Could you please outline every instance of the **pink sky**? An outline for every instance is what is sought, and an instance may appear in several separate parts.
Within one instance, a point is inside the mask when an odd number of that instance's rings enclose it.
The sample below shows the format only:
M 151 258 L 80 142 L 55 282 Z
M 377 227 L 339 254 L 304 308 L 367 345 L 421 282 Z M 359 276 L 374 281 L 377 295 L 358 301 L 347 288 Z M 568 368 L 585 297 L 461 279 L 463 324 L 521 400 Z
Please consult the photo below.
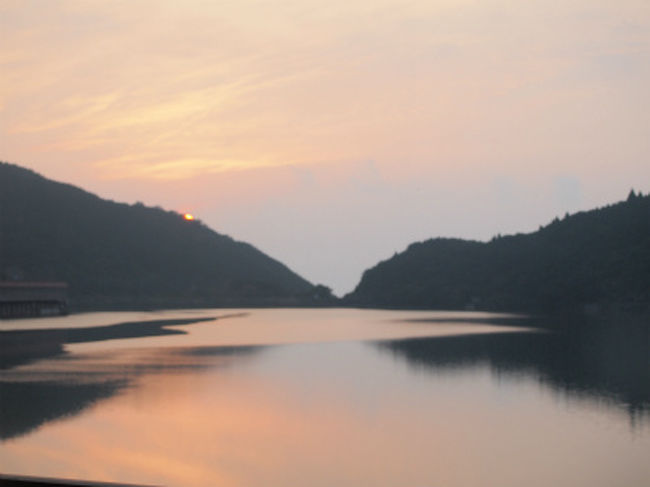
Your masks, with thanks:
M 0 5 L 0 159 L 31 168 L 50 178 L 72 183 L 107 198 L 189 211 L 216 230 L 257 246 L 312 281 L 331 285 L 338 294 L 352 290 L 363 270 L 414 241 L 441 235 L 485 239 L 495 234 L 534 230 L 557 215 L 623 200 L 630 188 L 650 192 L 650 4 L 645 0 L 576 0 L 552 5 L 546 1 L 309 1 L 110 1 L 3 1 Z

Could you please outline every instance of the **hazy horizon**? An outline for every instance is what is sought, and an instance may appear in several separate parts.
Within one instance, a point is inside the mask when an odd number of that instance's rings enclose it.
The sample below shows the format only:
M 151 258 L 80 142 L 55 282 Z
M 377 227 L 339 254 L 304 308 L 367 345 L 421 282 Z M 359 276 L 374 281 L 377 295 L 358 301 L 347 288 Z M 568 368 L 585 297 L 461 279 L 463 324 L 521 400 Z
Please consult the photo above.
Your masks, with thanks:
M 486 240 L 495 235 L 533 231 L 558 216 L 623 200 L 631 189 L 650 192 L 650 3 L 638 0 L 617 2 L 579 0 L 558 5 L 506 1 L 372 2 L 249 2 L 223 3 L 140 1 L 125 3 L 69 2 L 3 2 L 1 6 L 0 159 L 33 169 L 46 177 L 75 185 L 109 199 L 191 212 L 213 229 L 254 245 L 310 281 L 331 286 L 338 295 L 351 291 L 364 270 L 414 242 L 438 236 Z

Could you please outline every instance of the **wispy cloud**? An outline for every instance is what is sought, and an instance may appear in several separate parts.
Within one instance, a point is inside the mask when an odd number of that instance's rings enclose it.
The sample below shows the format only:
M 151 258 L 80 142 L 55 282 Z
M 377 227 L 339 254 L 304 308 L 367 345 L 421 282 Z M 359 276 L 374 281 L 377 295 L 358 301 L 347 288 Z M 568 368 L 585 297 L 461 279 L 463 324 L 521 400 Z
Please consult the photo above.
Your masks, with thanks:
M 126 9 L 115 3 L 51 2 L 42 11 L 30 2 L 4 5 L 0 58 L 5 74 L 0 84 L 1 129 L 10 153 L 31 160 L 30 146 L 69 152 L 69 163 L 103 161 L 102 172 L 108 171 L 108 161 L 129 157 L 141 167 L 151 165 L 152 171 L 130 171 L 133 177 L 158 177 L 169 167 L 169 175 L 196 174 L 196 170 L 180 171 L 178 161 L 227 161 L 218 167 L 229 168 L 259 164 L 293 164 L 363 158 L 420 160 L 423 167 L 455 161 L 482 165 L 492 144 L 507 147 L 511 158 L 543 150 L 555 119 L 581 125 L 585 105 L 608 104 L 599 88 L 629 89 L 630 68 L 639 81 L 650 81 L 650 73 L 637 68 L 649 57 L 648 10 L 631 1 L 612 7 L 606 2 L 574 2 L 551 11 L 542 1 L 523 4 L 504 0 L 478 6 L 470 2 L 385 2 L 337 1 L 325 7 L 314 2 L 240 2 L 219 4 L 136 1 Z M 606 141 L 625 124 L 619 116 L 603 134 Z
M 105 179 L 122 179 L 137 178 L 164 180 L 173 180 L 186 179 L 208 174 L 229 171 L 246 170 L 255 168 L 272 166 L 273 163 L 257 160 L 253 161 L 226 159 L 193 158 L 189 157 L 175 159 L 171 156 L 164 157 L 154 154 L 142 157 L 142 155 L 132 156 L 125 156 L 106 159 L 95 163 L 100 172 L 99 176 Z

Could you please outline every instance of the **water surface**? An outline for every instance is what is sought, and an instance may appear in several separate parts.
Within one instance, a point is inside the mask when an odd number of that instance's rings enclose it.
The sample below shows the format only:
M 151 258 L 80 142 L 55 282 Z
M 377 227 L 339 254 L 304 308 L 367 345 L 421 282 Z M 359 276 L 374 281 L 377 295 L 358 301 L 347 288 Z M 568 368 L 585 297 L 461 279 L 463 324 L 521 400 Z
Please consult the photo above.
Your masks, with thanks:
M 567 334 L 529 329 L 517 316 L 461 313 L 357 310 L 254 310 L 169 311 L 153 313 L 87 314 L 71 317 L 70 326 L 77 331 L 61 337 L 61 350 L 42 358 L 35 353 L 0 371 L 0 470 L 5 473 L 177 486 L 222 485 L 317 485 L 574 486 L 647 485 L 649 477 L 650 426 L 647 421 L 650 403 L 650 377 L 647 330 L 632 328 L 624 332 L 596 329 Z M 154 322 L 163 335 L 112 339 L 116 330 L 130 330 L 140 322 Z M 65 328 L 65 319 L 26 321 L 26 329 Z M 18 321 L 1 323 L 5 343 L 22 324 Z M 166 326 L 168 320 L 185 320 L 181 325 Z M 105 327 L 120 323 L 134 323 L 125 327 Z

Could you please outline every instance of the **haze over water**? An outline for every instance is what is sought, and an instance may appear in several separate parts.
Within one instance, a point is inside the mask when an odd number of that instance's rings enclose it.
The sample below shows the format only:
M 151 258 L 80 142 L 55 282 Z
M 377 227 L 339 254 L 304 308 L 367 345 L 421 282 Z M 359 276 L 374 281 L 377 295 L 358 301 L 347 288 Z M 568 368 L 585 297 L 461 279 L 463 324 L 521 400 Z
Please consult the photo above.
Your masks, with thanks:
M 528 329 L 512 316 L 468 313 L 356 310 L 252 309 L 83 314 L 71 317 L 70 325 L 77 328 L 133 321 L 215 317 L 223 319 L 172 327 L 187 334 L 78 343 L 64 347 L 69 353 L 0 370 L 0 403 L 3 411 L 0 450 L 0 470 L 6 473 L 177 486 L 226 485 L 307 485 L 584 486 L 643 485 L 650 477 L 647 454 L 650 449 L 650 387 L 647 348 L 632 331 L 626 335 L 638 345 L 626 345 L 626 354 L 604 353 L 599 340 L 612 347 L 622 338 L 615 332 L 590 331 L 590 338 Z M 61 328 L 67 320 L 56 318 L 24 323 L 28 327 Z M 12 329 L 17 322 L 2 322 L 1 331 Z

